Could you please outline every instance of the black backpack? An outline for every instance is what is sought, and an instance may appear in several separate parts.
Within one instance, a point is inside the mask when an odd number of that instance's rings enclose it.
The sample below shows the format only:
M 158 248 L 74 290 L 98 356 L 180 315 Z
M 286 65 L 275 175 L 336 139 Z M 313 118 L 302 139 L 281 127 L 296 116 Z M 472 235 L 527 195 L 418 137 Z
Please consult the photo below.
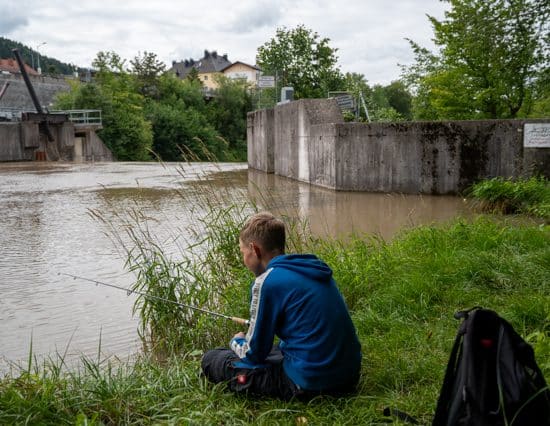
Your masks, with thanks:
M 474 307 L 471 311 L 461 311 L 454 315 L 456 319 L 464 318 L 459 328 L 446 371 L 432 426 L 550 426 L 550 392 L 543 376 L 535 360 L 533 349 L 518 335 L 510 324 L 493 311 Z

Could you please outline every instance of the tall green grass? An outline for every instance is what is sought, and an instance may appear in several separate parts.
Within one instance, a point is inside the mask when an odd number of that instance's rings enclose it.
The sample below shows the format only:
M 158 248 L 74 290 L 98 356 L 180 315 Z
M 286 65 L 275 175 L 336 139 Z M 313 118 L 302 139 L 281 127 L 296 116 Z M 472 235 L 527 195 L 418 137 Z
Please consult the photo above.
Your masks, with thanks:
M 345 398 L 320 397 L 310 402 L 247 399 L 230 394 L 223 385 L 211 385 L 199 376 L 199 359 L 204 349 L 226 344 L 237 326 L 201 314 L 172 323 L 172 312 L 160 321 L 164 311 L 154 313 L 153 304 L 143 315 L 176 331 L 163 331 L 166 338 L 173 336 L 184 343 L 166 347 L 162 364 L 153 356 L 144 355 L 133 364 L 105 365 L 100 361 L 84 359 L 81 370 L 60 372 L 46 363 L 33 371 L 22 371 L 19 376 L 5 378 L 0 383 L 0 424 L 301 424 L 372 424 L 382 421 L 382 408 L 390 406 L 407 411 L 426 423 L 430 422 L 458 322 L 452 318 L 455 311 L 477 305 L 494 309 L 511 322 L 517 330 L 533 344 L 539 364 L 546 377 L 550 378 L 550 235 L 548 227 L 511 226 L 481 218 L 472 223 L 460 220 L 443 227 L 426 226 L 407 231 L 390 243 L 359 234 L 344 242 L 303 236 L 298 239 L 304 250 L 314 252 L 330 264 L 351 311 L 363 348 L 362 380 L 357 395 Z M 215 235 L 203 234 L 208 247 L 204 261 L 211 266 L 201 284 L 209 288 L 219 311 L 244 316 L 247 309 L 249 275 L 241 264 L 235 248 L 242 210 L 235 208 L 209 216 Z M 198 302 L 210 307 L 206 300 L 201 302 L 203 287 L 183 291 L 181 282 L 168 294 L 176 298 L 194 294 Z M 172 264 L 148 257 L 148 265 L 159 264 L 167 270 L 189 265 Z M 153 287 L 165 281 L 155 278 L 149 285 Z
M 68 424 L 91 425 L 146 424 L 238 424 L 281 425 L 372 424 L 384 422 L 382 411 L 387 405 L 406 411 L 418 418 L 422 424 L 430 423 L 458 322 L 452 318 L 455 311 L 479 305 L 495 310 L 508 320 L 534 346 L 537 359 L 546 379 L 550 378 L 550 228 L 545 226 L 512 225 L 482 217 L 472 222 L 458 220 L 443 226 L 423 226 L 404 232 L 390 242 L 367 235 L 354 235 L 344 241 L 317 238 L 307 234 L 307 224 L 289 219 L 289 252 L 314 252 L 331 266 L 352 314 L 363 349 L 362 377 L 357 394 L 343 398 L 319 397 L 309 402 L 246 398 L 233 395 L 222 385 L 211 385 L 200 376 L 200 357 L 206 349 L 226 345 L 239 326 L 225 320 L 140 297 L 135 306 L 145 350 L 134 362 L 120 362 L 83 358 L 80 369 L 67 369 L 61 360 L 26 366 L 0 380 L 0 424 Z M 238 233 L 246 218 L 260 207 L 241 202 L 228 202 L 228 195 L 218 188 L 210 188 L 205 181 L 204 189 L 192 195 L 197 207 L 192 219 L 193 227 L 181 251 L 169 254 L 152 233 L 138 210 L 120 216 L 124 223 L 106 220 L 106 226 L 113 226 L 114 238 L 127 259 L 128 268 L 136 273 L 135 289 L 153 295 L 243 318 L 248 314 L 249 285 L 253 277 L 243 266 L 238 249 Z
M 547 179 L 534 177 L 527 179 L 506 179 L 499 177 L 482 181 L 472 186 L 468 193 L 468 195 L 474 198 L 483 210 L 493 213 L 502 213 L 506 214 L 517 213 L 529 214 L 550 221 L 550 183 Z

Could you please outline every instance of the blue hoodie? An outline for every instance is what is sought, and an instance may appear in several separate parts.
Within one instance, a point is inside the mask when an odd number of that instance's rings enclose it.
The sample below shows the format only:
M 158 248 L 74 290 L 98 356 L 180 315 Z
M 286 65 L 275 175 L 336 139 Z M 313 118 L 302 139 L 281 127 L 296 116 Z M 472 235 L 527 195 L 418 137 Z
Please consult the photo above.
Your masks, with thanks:
M 305 390 L 320 391 L 354 385 L 358 380 L 360 372 L 361 354 L 360 344 L 346 306 L 332 276 L 332 270 L 314 255 L 281 255 L 272 259 L 267 266 L 266 272 L 256 278 L 252 286 L 250 312 L 250 325 L 245 338 L 232 339 L 231 348 L 242 359 L 234 366 L 246 368 L 262 367 L 272 347 L 275 334 L 280 339 L 279 346 L 284 356 L 283 367 L 285 372 L 296 385 Z

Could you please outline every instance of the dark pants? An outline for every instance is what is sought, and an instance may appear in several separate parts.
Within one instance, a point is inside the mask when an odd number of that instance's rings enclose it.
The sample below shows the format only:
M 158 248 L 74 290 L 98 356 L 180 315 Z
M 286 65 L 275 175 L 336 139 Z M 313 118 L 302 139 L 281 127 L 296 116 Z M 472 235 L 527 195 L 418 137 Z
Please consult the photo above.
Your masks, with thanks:
M 263 368 L 250 369 L 233 367 L 233 363 L 239 360 L 238 356 L 230 349 L 222 348 L 207 351 L 203 356 L 201 365 L 203 373 L 210 381 L 214 383 L 227 382 L 229 389 L 235 392 L 274 397 L 288 400 L 300 394 L 299 389 L 288 377 L 285 373 L 282 365 L 283 357 L 279 349 L 273 348 L 266 361 L 267 366 Z

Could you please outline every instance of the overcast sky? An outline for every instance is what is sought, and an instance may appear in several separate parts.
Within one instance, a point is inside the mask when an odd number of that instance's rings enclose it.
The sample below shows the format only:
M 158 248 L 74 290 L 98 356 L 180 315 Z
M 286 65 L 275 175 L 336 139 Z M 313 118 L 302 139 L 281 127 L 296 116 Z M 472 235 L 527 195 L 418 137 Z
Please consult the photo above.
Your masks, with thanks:
M 387 84 L 400 76 L 399 64 L 410 64 L 413 58 L 411 50 L 405 38 L 410 38 L 431 49 L 433 33 L 426 14 L 441 18 L 448 5 L 438 0 L 234 0 L 149 0 L 92 0 L 88 1 L 64 0 L 0 0 L 0 35 L 35 48 L 42 42 L 47 42 L 38 49 L 41 54 L 84 67 L 89 66 L 99 50 L 114 51 L 124 58 L 131 59 L 139 52 L 153 52 L 170 67 L 172 60 L 201 58 L 205 49 L 223 54 L 227 53 L 230 60 L 254 64 L 257 48 L 274 37 L 276 29 L 283 26 L 293 28 L 301 24 L 330 39 L 330 46 L 338 49 L 339 65 L 342 71 L 362 73 L 371 84 Z

